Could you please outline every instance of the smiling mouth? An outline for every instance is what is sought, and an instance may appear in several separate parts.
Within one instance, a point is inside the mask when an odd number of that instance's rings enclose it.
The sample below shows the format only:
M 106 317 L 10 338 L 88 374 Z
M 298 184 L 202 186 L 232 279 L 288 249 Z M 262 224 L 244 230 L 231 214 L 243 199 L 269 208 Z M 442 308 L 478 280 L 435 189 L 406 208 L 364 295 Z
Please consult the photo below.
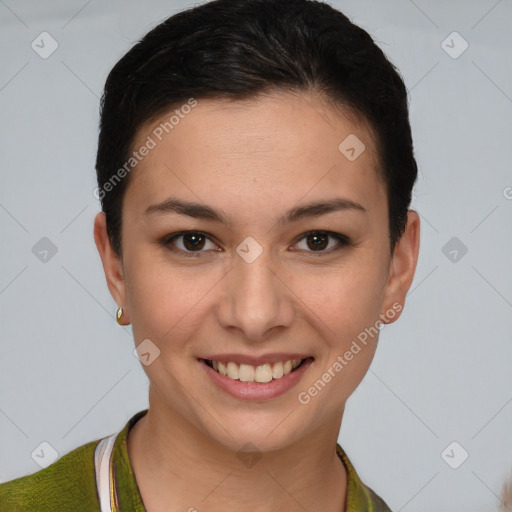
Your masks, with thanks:
M 284 376 L 297 370 L 305 361 L 314 359 L 310 357 L 303 359 L 294 359 L 273 363 L 267 363 L 257 366 L 245 364 L 240 364 L 230 361 L 226 363 L 219 361 L 214 361 L 203 358 L 204 363 L 218 373 L 231 379 L 249 383 L 266 383 L 283 378 Z

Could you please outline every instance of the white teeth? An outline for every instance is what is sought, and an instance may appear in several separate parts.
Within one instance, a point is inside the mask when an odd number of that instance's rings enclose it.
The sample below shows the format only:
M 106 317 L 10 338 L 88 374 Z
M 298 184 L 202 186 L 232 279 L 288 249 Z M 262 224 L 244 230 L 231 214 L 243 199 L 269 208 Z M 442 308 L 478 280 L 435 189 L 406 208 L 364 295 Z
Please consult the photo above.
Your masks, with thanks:
M 274 379 L 281 378 L 284 374 L 283 368 L 283 364 L 282 362 L 278 362 L 274 364 L 272 370 L 272 376 Z
M 228 362 L 227 367 L 227 376 L 231 378 L 232 379 L 237 380 L 239 377 L 239 370 L 238 365 L 237 365 L 233 362 Z
M 231 361 L 226 364 L 219 361 L 211 361 L 214 370 L 218 371 L 222 375 L 226 376 L 234 380 L 239 380 L 243 382 L 253 382 L 264 383 L 272 381 L 274 379 L 278 379 L 289 373 L 300 365 L 303 360 L 299 359 L 294 359 L 282 362 L 270 363 L 266 363 L 255 367 L 251 365 L 243 364 L 238 364 Z
M 240 364 L 239 369 L 239 380 L 243 382 L 253 382 L 254 380 L 255 373 L 254 368 L 253 366 L 244 364 Z M 237 363 L 233 363 L 231 364 L 235 364 Z
M 218 369 L 219 373 L 225 376 L 227 375 L 227 370 L 225 366 L 222 362 L 218 362 Z
M 258 382 L 262 383 L 269 382 L 272 380 L 272 369 L 270 364 L 265 364 L 257 367 L 255 373 L 255 381 Z

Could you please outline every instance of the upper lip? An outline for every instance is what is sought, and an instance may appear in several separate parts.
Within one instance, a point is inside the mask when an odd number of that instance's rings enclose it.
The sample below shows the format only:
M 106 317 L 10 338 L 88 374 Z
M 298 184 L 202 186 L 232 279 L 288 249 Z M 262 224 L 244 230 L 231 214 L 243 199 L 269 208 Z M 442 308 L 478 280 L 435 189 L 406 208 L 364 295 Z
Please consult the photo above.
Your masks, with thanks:
M 266 363 L 284 362 L 289 360 L 298 359 L 302 360 L 312 356 L 307 354 L 293 353 L 286 353 L 271 353 L 255 356 L 231 353 L 232 354 L 213 354 L 201 358 L 213 361 L 219 361 L 224 363 L 233 362 L 240 364 L 244 364 L 256 366 L 259 366 Z

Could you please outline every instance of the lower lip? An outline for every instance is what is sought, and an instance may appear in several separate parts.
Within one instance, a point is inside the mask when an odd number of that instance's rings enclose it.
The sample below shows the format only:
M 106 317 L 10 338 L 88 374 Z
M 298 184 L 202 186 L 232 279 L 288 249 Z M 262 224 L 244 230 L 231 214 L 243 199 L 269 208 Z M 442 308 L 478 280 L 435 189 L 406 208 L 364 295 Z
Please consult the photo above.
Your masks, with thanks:
M 213 382 L 215 384 L 224 391 L 236 398 L 252 401 L 265 400 L 277 397 L 285 393 L 298 383 L 305 372 L 313 362 L 313 358 L 307 358 L 296 370 L 289 373 L 278 379 L 274 379 L 268 383 L 244 382 L 232 379 L 219 373 L 206 364 L 205 360 L 201 359 L 199 361 L 200 365 L 204 368 L 207 374 Z

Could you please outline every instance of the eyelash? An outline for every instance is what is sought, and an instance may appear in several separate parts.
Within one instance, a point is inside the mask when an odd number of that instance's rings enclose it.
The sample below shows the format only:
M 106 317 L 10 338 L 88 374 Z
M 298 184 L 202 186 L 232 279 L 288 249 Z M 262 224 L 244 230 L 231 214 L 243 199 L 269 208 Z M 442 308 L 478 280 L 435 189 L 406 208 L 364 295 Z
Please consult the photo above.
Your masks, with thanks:
M 319 251 L 307 251 L 314 257 L 321 257 L 336 252 L 349 245 L 350 245 L 350 240 L 347 236 L 337 233 L 328 231 L 314 230 L 305 233 L 298 238 L 295 244 L 301 241 L 311 235 L 326 235 L 335 239 L 339 242 L 339 245 L 331 249 Z M 195 234 L 203 236 L 213 242 L 208 234 L 200 231 L 181 231 L 165 237 L 159 241 L 163 246 L 174 252 L 182 255 L 186 257 L 201 257 L 200 254 L 206 251 L 186 251 L 179 249 L 172 245 L 172 242 L 178 238 L 188 234 Z

